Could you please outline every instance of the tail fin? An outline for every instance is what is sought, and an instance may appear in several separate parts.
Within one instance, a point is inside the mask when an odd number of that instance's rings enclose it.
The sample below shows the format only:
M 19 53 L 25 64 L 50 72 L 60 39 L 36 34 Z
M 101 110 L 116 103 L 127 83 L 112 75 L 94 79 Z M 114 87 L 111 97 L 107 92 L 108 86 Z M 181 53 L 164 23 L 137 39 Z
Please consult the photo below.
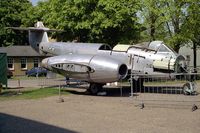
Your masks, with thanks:
M 14 30 L 19 30 L 28 31 L 29 33 L 29 43 L 31 46 L 32 47 L 38 52 L 39 52 L 39 44 L 42 42 L 49 42 L 47 32 L 50 31 L 59 31 L 57 30 L 51 30 L 48 28 L 44 27 L 44 26 L 42 22 L 37 22 L 34 27 L 23 28 L 19 27 L 7 27 Z
M 36 26 L 33 28 L 32 27 L 28 28 L 29 30 L 28 29 L 29 33 L 29 44 L 37 51 L 39 51 L 39 44 L 42 42 L 49 42 L 47 32 L 49 29 L 44 27 L 43 23 L 42 22 L 38 22 L 34 25 Z

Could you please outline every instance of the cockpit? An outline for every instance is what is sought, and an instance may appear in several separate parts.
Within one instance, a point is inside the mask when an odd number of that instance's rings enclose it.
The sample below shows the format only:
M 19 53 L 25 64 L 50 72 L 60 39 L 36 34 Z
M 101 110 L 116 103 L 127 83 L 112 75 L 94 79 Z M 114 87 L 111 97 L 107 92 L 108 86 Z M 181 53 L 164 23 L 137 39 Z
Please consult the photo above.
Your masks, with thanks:
M 154 41 L 150 43 L 149 42 L 148 48 L 154 50 L 158 52 L 167 52 L 170 53 L 168 52 L 177 53 L 175 51 L 166 45 L 165 46 L 164 42 L 160 41 Z

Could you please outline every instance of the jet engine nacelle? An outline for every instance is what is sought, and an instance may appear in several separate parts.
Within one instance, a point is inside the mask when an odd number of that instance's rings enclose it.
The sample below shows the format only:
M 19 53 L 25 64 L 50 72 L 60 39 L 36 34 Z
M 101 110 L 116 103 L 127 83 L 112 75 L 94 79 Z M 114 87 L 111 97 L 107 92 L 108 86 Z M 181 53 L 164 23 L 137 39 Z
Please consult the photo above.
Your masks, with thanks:
M 104 83 L 113 82 L 117 81 L 126 77 L 128 71 L 127 66 L 123 63 L 117 60 L 107 56 L 93 55 L 76 55 L 71 54 L 67 55 L 64 55 L 51 57 L 47 58 L 42 61 L 42 66 L 54 72 L 68 77 L 96 83 Z

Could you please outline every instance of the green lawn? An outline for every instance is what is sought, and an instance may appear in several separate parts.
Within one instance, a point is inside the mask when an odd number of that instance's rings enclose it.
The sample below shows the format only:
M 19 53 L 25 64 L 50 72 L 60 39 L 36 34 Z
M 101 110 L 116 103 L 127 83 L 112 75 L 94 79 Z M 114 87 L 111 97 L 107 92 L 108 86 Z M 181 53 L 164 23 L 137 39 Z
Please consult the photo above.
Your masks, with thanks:
M 31 77 L 25 76 L 14 76 L 9 80 L 20 80 L 18 79 L 22 80 L 33 79 L 39 79 L 37 78 L 41 79 L 45 79 L 47 77 L 42 76 L 38 77 L 30 76 Z
M 34 99 L 43 98 L 56 95 L 59 95 L 59 89 L 57 88 L 42 88 L 38 89 L 34 88 L 35 89 L 31 88 L 30 89 L 32 90 L 26 90 L 22 91 L 16 90 L 12 90 L 6 89 L 8 90 L 3 90 L 2 94 L 1 92 L 0 95 L 0 100 L 8 100 L 23 99 Z M 70 94 L 69 93 L 63 90 L 61 90 L 61 94 L 64 95 Z
M 22 76 L 14 76 L 9 79 L 12 80 L 20 80 L 18 79 L 23 80 L 37 79 L 46 79 L 46 77 L 44 76 L 35 77 L 33 76 L 27 77 L 29 76 L 26 75 Z M 56 78 L 66 78 L 64 76 L 57 74 L 56 73 Z

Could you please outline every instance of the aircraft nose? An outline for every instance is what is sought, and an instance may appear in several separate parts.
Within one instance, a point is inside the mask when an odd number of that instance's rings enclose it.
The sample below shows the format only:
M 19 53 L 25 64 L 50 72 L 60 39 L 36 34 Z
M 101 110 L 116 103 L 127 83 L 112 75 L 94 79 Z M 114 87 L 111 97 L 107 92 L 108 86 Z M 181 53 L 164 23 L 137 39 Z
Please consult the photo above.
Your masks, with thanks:
M 49 59 L 47 58 L 46 58 L 42 60 L 41 66 L 47 69 L 49 69 L 48 63 Z

